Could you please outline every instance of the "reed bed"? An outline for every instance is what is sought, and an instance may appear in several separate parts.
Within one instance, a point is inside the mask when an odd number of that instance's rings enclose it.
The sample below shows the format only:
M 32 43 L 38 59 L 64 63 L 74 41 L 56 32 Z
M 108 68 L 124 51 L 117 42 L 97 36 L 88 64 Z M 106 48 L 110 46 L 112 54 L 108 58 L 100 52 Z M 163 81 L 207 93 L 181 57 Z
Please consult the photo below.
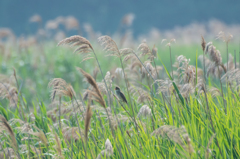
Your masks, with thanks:
M 225 42 L 226 47 L 218 48 L 220 42 L 216 41 L 210 42 L 199 36 L 199 43 L 194 52 L 190 54 L 191 59 L 177 49 L 179 39 L 164 40 L 153 45 L 144 41 L 133 47 L 123 47 L 124 36 L 119 43 L 109 36 L 102 36 L 93 40 L 78 35 L 60 39 L 57 46 L 51 45 L 56 43 L 40 39 L 36 41 L 23 39 L 17 44 L 11 43 L 11 48 L 5 40 L 1 45 L 1 58 L 9 61 L 16 57 L 20 65 L 31 65 L 29 72 L 42 70 L 35 80 L 26 80 L 27 71 L 21 73 L 21 67 L 12 69 L 9 76 L 10 68 L 5 68 L 0 77 L 0 95 L 1 99 L 0 108 L 0 158 L 62 158 L 118 158 L 122 159 L 131 158 L 240 158 L 240 141 L 239 137 L 240 127 L 240 90 L 240 66 L 235 47 L 234 56 L 229 53 L 233 46 L 231 44 L 232 35 L 226 35 L 221 31 L 217 37 Z M 48 76 L 48 86 L 45 81 L 40 82 L 42 88 L 35 89 L 30 87 L 41 80 L 37 78 L 43 78 L 46 70 L 53 73 Z M 69 16 L 69 29 L 74 28 L 81 34 L 80 25 Z M 38 14 L 31 18 L 31 22 L 38 23 L 39 28 L 42 29 L 42 21 Z M 121 88 L 121 92 L 125 95 L 127 102 L 124 102 L 114 88 Z M 54 72 L 65 68 L 60 65 L 71 65 L 70 69 L 56 74 Z M 20 56 L 28 59 L 24 60 L 5 50 L 10 48 Z M 48 63 L 53 67 L 45 68 L 41 63 Z M 56 62 L 57 55 L 62 55 L 62 59 Z M 25 94 L 36 94 L 28 99 Z M 92 39 L 96 37 L 89 29 Z M 47 27 L 54 28 L 53 24 L 49 23 Z M 36 63 L 31 63 L 29 59 L 35 59 Z M 128 22 L 126 16 L 122 25 Z M 62 53 L 55 54 L 54 50 Z M 60 24 L 62 19 L 58 19 Z

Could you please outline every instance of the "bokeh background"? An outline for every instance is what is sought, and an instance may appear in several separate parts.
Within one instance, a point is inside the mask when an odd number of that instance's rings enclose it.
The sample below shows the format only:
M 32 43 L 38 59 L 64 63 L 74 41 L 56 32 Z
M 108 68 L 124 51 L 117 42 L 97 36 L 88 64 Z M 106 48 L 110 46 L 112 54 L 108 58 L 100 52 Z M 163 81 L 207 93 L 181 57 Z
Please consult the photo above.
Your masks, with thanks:
M 204 25 L 208 24 L 210 20 L 218 20 L 227 25 L 235 25 L 240 23 L 239 15 L 240 1 L 236 0 L 180 0 L 182 1 L 174 0 L 95 0 L 43 0 L 39 1 L 27 0 L 0 0 L 0 27 L 10 27 L 17 35 L 26 34 L 31 34 L 35 33 L 36 29 L 35 27 L 29 24 L 29 19 L 31 15 L 38 14 L 42 17 L 43 24 L 49 20 L 54 19 L 59 16 L 73 16 L 79 20 L 81 28 L 84 23 L 90 24 L 94 30 L 99 31 L 104 34 L 113 34 L 119 27 L 122 17 L 128 13 L 134 13 L 135 18 L 131 28 L 135 37 L 147 33 L 154 28 L 164 31 L 167 30 L 171 30 L 177 27 L 182 27 L 187 26 L 192 23 L 199 23 Z

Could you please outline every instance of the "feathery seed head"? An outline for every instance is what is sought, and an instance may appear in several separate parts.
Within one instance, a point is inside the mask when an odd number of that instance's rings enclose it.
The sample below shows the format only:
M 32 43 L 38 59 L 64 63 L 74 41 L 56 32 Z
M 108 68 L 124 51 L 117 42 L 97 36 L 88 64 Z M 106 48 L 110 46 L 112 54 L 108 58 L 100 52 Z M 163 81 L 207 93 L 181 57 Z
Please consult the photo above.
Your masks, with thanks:
M 203 36 L 201 36 L 201 42 L 202 50 L 205 51 L 206 46 L 206 42 Z
M 68 38 L 64 39 L 63 40 L 59 42 L 57 46 L 68 44 L 71 46 L 77 46 L 79 47 L 75 49 L 74 53 L 76 52 L 81 54 L 84 53 L 88 53 L 92 51 L 94 51 L 94 50 L 91 44 L 86 38 L 76 35 L 72 36 Z
M 131 26 L 135 17 L 136 16 L 132 13 L 127 13 L 129 14 L 124 15 L 124 17 L 123 17 L 121 22 L 122 24 L 127 26 Z
M 47 22 L 45 26 L 46 29 L 52 30 L 56 30 L 57 29 L 59 25 L 56 21 L 52 20 L 51 20 L 47 21 Z
M 66 29 L 69 30 L 78 29 L 79 28 L 79 24 L 78 20 L 74 17 L 73 16 L 69 16 L 65 18 L 64 24 Z
M 118 49 L 117 45 L 113 39 L 109 36 L 105 35 L 106 36 L 102 36 L 98 38 L 98 42 L 105 48 L 103 50 L 109 53 L 107 56 L 115 56 L 120 57 L 121 55 L 119 50 Z
M 114 154 L 113 153 L 113 150 L 112 145 L 109 139 L 107 139 L 105 143 L 105 148 L 110 155 Z
M 56 95 L 61 96 L 67 96 L 71 98 L 72 100 L 75 95 L 76 97 L 76 94 L 72 86 L 70 85 L 72 84 L 67 84 L 66 81 L 60 78 L 55 78 L 53 79 L 49 82 L 48 87 L 52 87 L 51 94 L 50 96 L 52 100 L 53 101 Z
M 156 46 L 155 48 L 155 43 L 152 49 L 152 55 L 155 57 L 157 57 L 157 52 L 158 50 Z
M 140 109 L 138 115 L 139 119 L 141 117 L 146 117 L 151 116 L 151 110 L 147 105 L 143 105 Z
M 233 35 L 229 34 L 227 35 L 222 31 L 221 30 L 218 34 L 216 39 L 220 39 L 224 42 L 229 43 L 230 41 L 233 37 Z
M 8 83 L 4 83 L 0 82 L 0 98 L 4 99 L 5 98 L 9 100 L 9 106 L 12 107 L 16 107 L 18 103 L 18 94 L 17 89 L 18 88 L 14 87 Z
M 165 125 L 155 130 L 150 134 L 153 136 L 157 136 L 166 137 L 171 140 L 177 143 L 183 147 L 188 153 L 193 153 L 194 151 L 194 150 L 190 142 L 191 141 L 187 132 L 184 126 L 179 127 L 181 128 L 174 127 L 176 126 Z M 186 145 L 185 143 L 187 143 L 187 147 Z
M 38 22 L 38 23 L 42 22 L 42 19 L 40 15 L 36 14 L 34 15 L 31 17 L 30 17 L 29 21 L 32 22 Z
M 139 55 L 144 56 L 148 54 L 151 54 L 151 51 L 149 47 L 146 42 L 142 42 L 138 47 L 137 50 L 141 52 L 141 54 Z

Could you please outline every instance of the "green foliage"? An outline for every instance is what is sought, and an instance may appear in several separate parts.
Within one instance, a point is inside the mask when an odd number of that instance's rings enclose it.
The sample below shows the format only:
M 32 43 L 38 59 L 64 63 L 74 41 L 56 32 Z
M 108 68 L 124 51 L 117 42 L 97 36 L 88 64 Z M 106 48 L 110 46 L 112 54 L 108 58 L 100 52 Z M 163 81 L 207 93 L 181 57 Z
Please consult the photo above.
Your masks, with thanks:
M 64 56 L 71 51 L 63 49 L 53 49 L 53 46 L 48 46 L 46 50 L 45 58 L 47 66 L 38 63 L 38 68 L 34 71 L 33 64 L 30 62 L 34 55 L 30 55 L 16 58 L 28 57 L 28 65 L 21 68 L 16 67 L 22 82 L 26 78 L 30 78 L 36 82 L 36 95 L 31 95 L 31 88 L 24 87 L 22 93 L 23 97 L 20 102 L 24 108 L 26 119 L 21 123 L 21 112 L 16 108 L 9 108 L 4 104 L 0 103 L 0 114 L 4 116 L 11 126 L 17 139 L 19 149 L 15 151 L 15 156 L 19 155 L 22 158 L 42 158 L 72 158 L 84 158 L 87 152 L 88 158 L 96 158 L 101 151 L 105 149 L 105 143 L 108 138 L 113 146 L 113 153 L 111 158 L 200 158 L 240 158 L 240 140 L 239 136 L 240 130 L 240 112 L 239 108 L 240 102 L 237 92 L 225 91 L 227 113 L 224 112 L 224 105 L 221 96 L 213 97 L 211 93 L 207 91 L 207 102 L 202 93 L 194 93 L 186 98 L 183 97 L 175 81 L 173 81 L 168 69 L 169 68 L 165 62 L 167 58 L 163 56 L 165 49 L 159 50 L 159 61 L 156 63 L 162 63 L 165 71 L 173 85 L 176 93 L 166 97 L 169 101 L 164 101 L 162 94 L 156 94 L 156 89 L 149 100 L 144 103 L 138 102 L 138 96 L 131 96 L 134 114 L 138 114 L 140 108 L 144 105 L 148 105 L 151 110 L 152 115 L 144 118 L 137 118 L 137 122 L 138 126 L 130 120 L 133 114 L 131 109 L 127 107 L 126 110 L 132 113 L 128 114 L 116 100 L 111 101 L 112 115 L 114 119 L 118 119 L 119 124 L 114 125 L 114 131 L 112 132 L 106 114 L 95 101 L 91 104 L 93 116 L 92 115 L 87 144 L 85 139 L 77 129 L 76 136 L 68 138 L 75 132 L 69 131 L 67 135 L 65 129 L 74 127 L 78 127 L 78 121 L 80 130 L 84 130 L 84 113 L 80 113 L 78 109 L 72 112 L 68 112 L 61 116 L 63 125 L 61 129 L 57 126 L 58 118 L 58 107 L 54 107 L 54 111 L 50 112 L 53 108 L 49 108 L 49 91 L 47 88 L 47 84 L 50 78 L 57 77 L 61 77 L 72 84 L 77 94 L 87 87 L 83 84 L 81 75 L 76 73 L 77 72 L 74 67 L 79 65 L 78 55 Z M 177 139 L 170 135 L 150 135 L 156 130 L 165 126 L 173 126 L 179 130 L 184 126 L 190 140 L 186 140 L 184 135 L 180 135 Z M 100 55 L 99 61 L 104 71 L 108 71 L 117 62 Z M 4 131 L 5 135 L 1 136 L 3 141 L 2 148 L 11 148 L 11 139 L 6 131 Z M 197 61 L 198 51 L 189 52 L 185 55 L 197 60 L 192 62 L 196 67 L 196 72 L 199 70 Z M 94 61 L 88 61 L 81 64 L 81 67 L 90 72 L 93 68 Z M 151 89 L 146 83 L 141 83 L 141 87 L 150 94 Z M 23 131 L 23 124 L 28 124 L 34 133 Z M 71 100 L 67 98 L 63 98 L 63 105 L 71 104 Z M 207 82 L 209 86 L 214 85 L 210 77 Z M 48 50 L 55 51 L 55 55 L 48 53 Z M 29 73 L 26 69 L 33 71 L 31 76 L 29 77 Z M 59 139 L 59 144 L 54 136 L 56 134 Z M 107 96 L 103 96 L 108 106 Z M 179 50 L 184 49 L 182 46 L 177 46 Z M 42 136 L 37 136 L 39 132 L 43 132 Z M 35 99 L 31 104 L 30 99 L 35 97 Z M 124 121 L 121 117 L 125 117 L 129 119 Z M 47 140 L 47 144 L 44 143 L 44 136 Z M 89 104 L 85 101 L 81 106 Z M 77 120 L 73 115 L 77 113 Z M 98 76 L 97 81 L 102 81 Z M 10 65 L 16 62 L 10 61 Z M 51 116 L 55 117 L 55 121 Z M 22 149 L 25 145 L 26 149 Z M 30 111 L 33 115 L 29 114 Z

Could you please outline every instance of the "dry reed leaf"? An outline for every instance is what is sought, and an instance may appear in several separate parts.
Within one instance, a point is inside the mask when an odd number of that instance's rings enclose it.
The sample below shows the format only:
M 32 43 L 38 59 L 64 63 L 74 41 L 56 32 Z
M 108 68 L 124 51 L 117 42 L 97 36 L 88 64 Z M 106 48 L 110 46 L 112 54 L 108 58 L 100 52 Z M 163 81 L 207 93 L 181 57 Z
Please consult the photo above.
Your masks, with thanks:
M 48 146 L 48 141 L 45 135 L 42 130 L 40 130 L 37 126 L 33 125 L 34 128 L 38 130 L 38 132 L 32 132 L 28 133 L 30 134 L 37 137 L 38 140 L 42 142 L 45 146 Z
M 9 137 L 10 141 L 10 144 L 14 150 L 18 150 L 18 145 L 13 131 L 7 120 L 1 115 L 0 116 L 0 128 L 1 126 L 0 132 L 2 132 L 4 130 L 9 134 L 10 138 Z
M 55 133 L 54 132 L 54 137 L 56 142 L 55 147 L 56 152 L 58 153 L 58 157 L 61 159 L 64 159 L 64 156 L 62 154 L 61 142 L 57 134 Z
M 76 69 L 82 73 L 85 78 L 86 78 L 88 83 L 91 84 L 94 89 L 95 92 L 88 90 L 89 93 L 97 99 L 97 103 L 98 102 L 104 107 L 106 107 L 106 105 L 100 90 L 96 82 L 92 76 L 84 71 L 80 68 L 77 67 Z
M 95 69 L 93 71 L 93 78 L 96 80 L 98 72 L 99 72 L 99 70 L 96 66 Z
M 87 141 L 89 128 L 90 128 L 90 123 L 92 115 L 91 106 L 90 108 L 91 101 L 89 97 L 88 103 L 87 112 L 86 111 L 85 122 L 85 141 Z

